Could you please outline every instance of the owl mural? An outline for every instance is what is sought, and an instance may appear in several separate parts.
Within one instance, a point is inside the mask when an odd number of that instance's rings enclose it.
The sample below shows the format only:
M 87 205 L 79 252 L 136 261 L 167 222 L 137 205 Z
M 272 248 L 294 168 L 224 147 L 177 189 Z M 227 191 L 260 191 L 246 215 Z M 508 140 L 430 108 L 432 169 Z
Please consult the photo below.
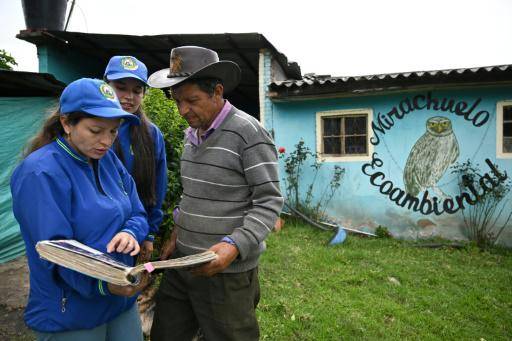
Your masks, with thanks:
M 416 196 L 427 188 L 431 188 L 438 195 L 442 197 L 447 197 L 437 186 L 437 183 L 442 177 L 451 164 L 455 162 L 459 155 L 459 146 L 455 135 L 452 129 L 452 125 L 450 119 L 440 116 L 436 116 L 428 119 L 426 123 L 426 131 L 416 142 L 412 148 L 407 159 L 404 171 L 404 179 L 405 189 L 408 194 Z

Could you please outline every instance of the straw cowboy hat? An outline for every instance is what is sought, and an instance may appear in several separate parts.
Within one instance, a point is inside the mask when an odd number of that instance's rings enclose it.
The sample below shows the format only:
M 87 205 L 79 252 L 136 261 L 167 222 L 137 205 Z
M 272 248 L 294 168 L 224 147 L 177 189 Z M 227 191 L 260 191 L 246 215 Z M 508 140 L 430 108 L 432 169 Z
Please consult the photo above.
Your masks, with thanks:
M 239 66 L 235 63 L 231 61 L 219 61 L 218 54 L 214 51 L 206 48 L 194 46 L 183 46 L 172 48 L 170 56 L 170 68 L 163 69 L 156 72 L 151 75 L 148 80 L 148 84 L 152 87 L 157 88 L 165 88 L 175 86 L 188 79 L 211 78 L 216 78 L 222 81 L 224 88 L 224 93 L 227 93 L 234 89 L 239 83 L 241 78 L 241 71 Z

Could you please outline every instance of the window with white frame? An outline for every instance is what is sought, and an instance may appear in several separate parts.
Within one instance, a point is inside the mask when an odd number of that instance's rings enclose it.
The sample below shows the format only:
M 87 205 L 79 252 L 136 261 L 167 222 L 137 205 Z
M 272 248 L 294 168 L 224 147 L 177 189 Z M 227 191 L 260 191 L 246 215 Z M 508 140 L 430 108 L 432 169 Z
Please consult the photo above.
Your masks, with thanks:
M 498 102 L 497 109 L 497 125 L 496 123 L 497 131 L 497 156 L 504 158 L 512 158 L 512 101 L 502 101 Z
M 345 160 L 349 161 L 363 160 L 367 160 L 371 154 L 372 150 L 372 146 L 369 141 L 370 137 L 369 134 L 371 125 L 372 111 L 369 109 L 360 109 L 358 110 L 342 110 L 322 112 L 317 112 L 317 150 L 322 158 L 327 161 L 331 160 L 336 161 L 341 161 Z

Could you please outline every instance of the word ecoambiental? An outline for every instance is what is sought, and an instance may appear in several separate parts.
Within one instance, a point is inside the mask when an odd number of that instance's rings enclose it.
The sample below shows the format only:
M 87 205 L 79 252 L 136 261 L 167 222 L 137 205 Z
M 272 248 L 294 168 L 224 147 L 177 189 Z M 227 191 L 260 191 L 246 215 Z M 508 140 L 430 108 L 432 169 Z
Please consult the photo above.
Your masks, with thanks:
M 445 198 L 440 202 L 438 197 L 434 196 L 429 196 L 429 191 L 425 190 L 421 199 L 406 192 L 402 189 L 394 185 L 392 181 L 385 179 L 385 175 L 382 171 L 371 172 L 370 168 L 374 170 L 383 166 L 383 161 L 377 157 L 377 153 L 373 153 L 371 162 L 363 165 L 362 170 L 364 174 L 370 177 L 370 183 L 374 186 L 378 187 L 380 193 L 387 196 L 392 202 L 401 207 L 407 207 L 407 209 L 427 215 L 431 214 L 440 215 L 444 213 L 453 214 L 460 210 L 465 208 L 464 201 L 470 205 L 475 205 L 479 199 L 487 193 L 492 191 L 502 182 L 508 178 L 507 173 L 501 173 L 493 163 L 488 158 L 485 161 L 494 175 L 494 178 L 487 173 L 482 176 L 479 180 L 480 193 L 476 187 L 467 176 L 462 176 L 464 185 L 469 189 L 470 193 L 462 192 L 453 199 L 449 197 Z M 386 180 L 379 183 L 378 180 Z M 471 198 L 470 192 L 474 196 Z

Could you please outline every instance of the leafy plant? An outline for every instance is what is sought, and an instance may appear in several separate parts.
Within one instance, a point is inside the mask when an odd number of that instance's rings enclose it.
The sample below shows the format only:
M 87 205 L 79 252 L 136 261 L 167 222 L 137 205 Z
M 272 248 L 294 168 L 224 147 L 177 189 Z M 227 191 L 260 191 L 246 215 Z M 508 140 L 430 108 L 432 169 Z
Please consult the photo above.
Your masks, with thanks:
M 8 70 L 12 70 L 13 66 L 17 66 L 18 65 L 14 58 L 6 51 L 2 49 L 0 49 L 0 69 Z
M 181 117 L 174 101 L 167 98 L 162 90 L 156 89 L 149 89 L 144 99 L 143 106 L 144 111 L 148 116 L 161 130 L 165 140 L 167 161 L 168 175 L 167 193 L 163 204 L 164 218 L 161 229 L 162 230 L 168 231 L 173 223 L 172 212 L 181 195 L 182 191 L 180 176 L 180 159 L 183 148 L 184 129 L 188 126 L 186 121 Z
M 500 181 L 495 174 L 488 174 L 482 175 L 479 165 L 472 163 L 469 159 L 462 163 L 458 163 L 452 166 L 452 173 L 458 174 L 459 182 L 459 188 L 461 193 L 468 192 L 468 186 L 472 186 L 476 190 L 475 203 L 461 210 L 467 235 L 470 241 L 474 241 L 479 248 L 484 249 L 489 247 L 495 245 L 503 231 L 511 219 L 512 215 L 512 208 L 509 202 L 506 198 L 511 188 L 511 182 L 509 178 L 504 181 Z M 481 183 L 485 181 L 489 181 L 495 184 L 490 191 L 488 185 L 486 190 L 483 189 Z
M 379 225 L 376 229 L 375 232 L 378 238 L 391 238 L 392 236 L 387 227 Z
M 314 191 L 319 172 L 324 164 L 317 154 L 312 152 L 309 147 L 307 147 L 302 139 L 295 145 L 295 149 L 287 155 L 283 147 L 279 148 L 280 157 L 283 161 L 286 175 L 284 179 L 288 204 L 309 216 L 315 220 L 322 220 L 325 216 L 328 205 L 341 185 L 343 177 L 345 173 L 345 169 L 336 165 L 333 170 L 330 181 L 322 191 L 318 200 L 314 201 Z M 300 192 L 304 168 L 309 164 L 313 169 L 313 174 L 312 181 L 307 185 L 307 189 L 304 196 Z M 313 159 L 312 164 L 310 159 Z

